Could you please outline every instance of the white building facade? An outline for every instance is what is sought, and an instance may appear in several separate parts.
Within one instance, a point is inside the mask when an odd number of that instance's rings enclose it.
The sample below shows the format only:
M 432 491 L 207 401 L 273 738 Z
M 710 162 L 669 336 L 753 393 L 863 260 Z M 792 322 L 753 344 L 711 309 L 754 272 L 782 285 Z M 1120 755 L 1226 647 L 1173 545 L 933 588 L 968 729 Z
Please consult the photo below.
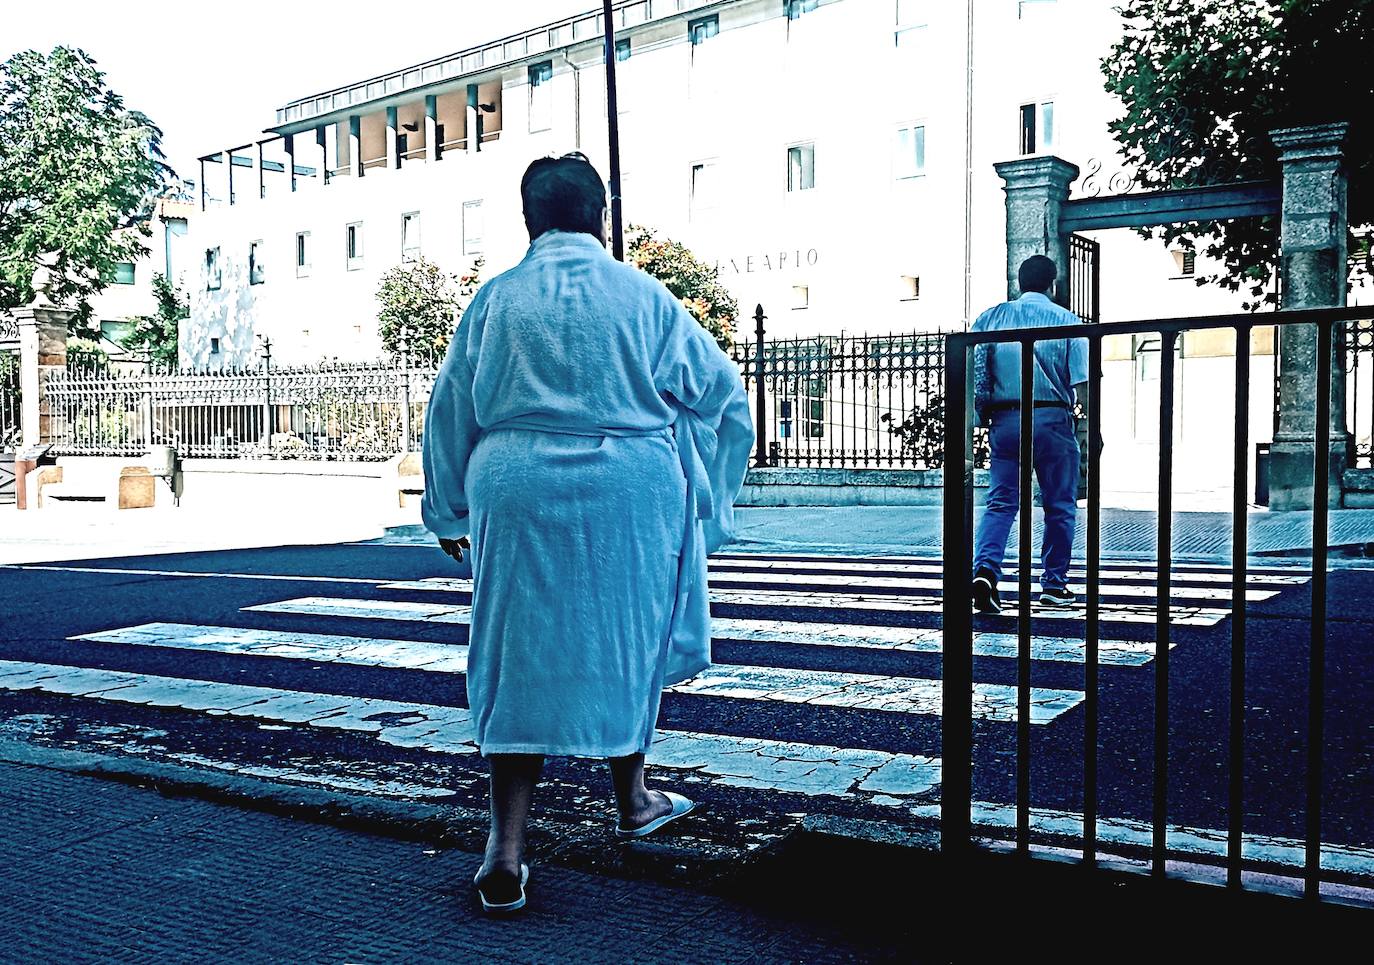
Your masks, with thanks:
M 958 330 L 1006 295 L 1005 208 L 994 163 L 1032 154 L 1056 153 L 1103 179 L 1121 167 L 1106 124 L 1121 108 L 1104 90 L 1099 64 L 1122 29 L 1111 0 L 636 0 L 615 5 L 625 222 L 654 228 L 717 263 L 745 316 L 761 302 L 771 336 Z M 182 365 L 214 368 L 256 365 L 262 335 L 282 363 L 375 358 L 380 352 L 375 295 L 381 273 L 418 253 L 454 274 L 468 271 L 480 255 L 488 278 L 519 261 L 528 243 L 520 211 L 519 178 L 533 158 L 580 149 L 607 175 L 606 87 L 600 12 L 590 13 L 285 105 L 265 138 L 202 159 L 201 204 L 188 247 L 202 261 L 181 343 Z M 1127 231 L 1101 232 L 1101 318 L 1108 320 L 1238 311 L 1238 297 L 1193 283 L 1206 266 Z M 1148 488 L 1157 446 L 1157 356 L 1146 339 L 1107 345 L 1104 422 L 1109 442 L 1108 489 Z M 1184 341 L 1179 413 L 1214 410 L 1218 418 L 1183 419 L 1175 457 L 1179 489 L 1221 493 L 1231 474 L 1213 458 L 1216 426 L 1229 424 L 1233 346 L 1198 337 Z M 1272 339 L 1257 339 L 1253 383 L 1273 384 Z M 1256 404 L 1254 438 L 1269 439 L 1271 415 Z

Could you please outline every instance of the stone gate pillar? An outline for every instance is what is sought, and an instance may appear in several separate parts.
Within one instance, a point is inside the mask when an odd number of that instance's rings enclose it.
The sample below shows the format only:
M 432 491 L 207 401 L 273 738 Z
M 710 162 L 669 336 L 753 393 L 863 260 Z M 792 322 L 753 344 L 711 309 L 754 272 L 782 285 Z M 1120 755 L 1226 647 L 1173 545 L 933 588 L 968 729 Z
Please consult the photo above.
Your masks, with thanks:
M 1004 181 L 1006 198 L 1007 290 L 1009 299 L 1020 295 L 1017 275 L 1020 264 L 1031 255 L 1044 254 L 1054 261 L 1058 270 L 1057 300 L 1062 304 L 1067 301 L 1069 261 L 1068 236 L 1059 228 L 1061 207 L 1068 199 L 1070 186 L 1080 173 L 1077 166 L 1058 157 L 1038 156 L 994 164 L 995 171 Z
M 1282 171 L 1282 212 L 1279 267 L 1283 309 L 1337 307 L 1346 305 L 1347 267 L 1347 180 L 1342 150 L 1349 125 L 1338 123 L 1273 131 L 1271 137 L 1280 152 Z M 1270 507 L 1277 510 L 1311 510 L 1315 441 L 1315 383 L 1317 336 L 1315 328 L 1288 327 L 1279 334 L 1278 425 L 1270 456 Z M 1330 507 L 1341 506 L 1342 480 L 1347 458 L 1346 393 L 1345 368 L 1338 339 L 1334 348 L 1330 435 L 1331 467 L 1328 482 Z
M 68 325 L 73 313 L 68 310 L 36 304 L 12 312 L 19 330 L 21 394 L 22 398 L 21 421 L 21 445 L 26 448 L 39 444 L 49 437 L 48 425 L 50 416 L 42 388 L 47 371 L 65 368 L 67 357 L 67 339 Z

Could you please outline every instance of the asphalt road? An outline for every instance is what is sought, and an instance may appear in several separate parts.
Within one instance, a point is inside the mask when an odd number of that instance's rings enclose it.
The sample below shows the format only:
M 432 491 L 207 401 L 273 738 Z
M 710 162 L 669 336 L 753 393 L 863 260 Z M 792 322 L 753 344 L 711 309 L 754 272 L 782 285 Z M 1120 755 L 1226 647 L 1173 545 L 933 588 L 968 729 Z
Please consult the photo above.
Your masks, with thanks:
M 350 544 L 105 560 L 0 569 L 0 697 L 0 736 L 300 783 L 483 806 L 483 765 L 471 750 L 389 737 L 408 724 L 405 708 L 368 704 L 376 716 L 357 727 L 308 726 L 301 720 L 197 709 L 192 681 L 454 708 L 467 706 L 460 658 L 468 627 L 432 618 L 469 602 L 459 583 L 391 588 L 385 584 L 461 577 L 439 550 L 411 545 Z M 757 842 L 797 814 L 837 815 L 904 827 L 920 825 L 939 800 L 940 717 L 922 688 L 941 677 L 937 635 L 919 633 L 939 626 L 936 561 L 756 557 L 713 560 L 714 616 L 731 624 L 715 643 L 716 680 L 664 699 L 659 729 L 685 735 L 691 754 L 657 772 L 663 786 L 684 786 L 712 807 L 688 829 L 718 844 Z M 1246 672 L 1245 831 L 1272 852 L 1303 836 L 1310 583 L 1304 569 L 1272 566 L 1252 575 Z M 1170 824 L 1213 832 L 1226 827 L 1228 690 L 1231 629 L 1227 569 L 1198 567 L 1182 569 L 1175 585 L 1184 625 L 1174 626 L 1170 666 Z M 1374 682 L 1374 572 L 1346 568 L 1330 575 L 1323 840 L 1344 849 L 1341 868 L 1360 879 L 1374 870 Z M 1102 634 L 1125 656 L 1101 669 L 1100 814 L 1116 822 L 1127 844 L 1149 839 L 1155 666 L 1147 646 L 1154 637 L 1152 577 L 1143 567 L 1121 567 L 1108 581 Z M 1032 684 L 1048 702 L 1032 733 L 1032 801 L 1048 821 L 1077 814 L 1082 802 L 1083 664 L 1061 656 L 1032 661 Z M 990 643 L 974 667 L 990 703 L 975 724 L 974 797 L 991 825 L 1006 824 L 1015 795 L 1015 724 L 996 685 L 1015 686 L 1016 661 Z M 539 807 L 572 821 L 609 820 L 605 774 L 596 764 L 553 763 Z M 350 636 L 373 656 L 347 663 L 315 651 L 186 643 L 207 627 L 269 632 L 268 645 Z M 171 678 L 156 701 L 122 699 L 104 677 L 58 685 L 28 664 Z M 1036 637 L 1082 638 L 1082 622 L 1036 614 Z M 70 639 L 151 624 L 185 625 L 136 641 Z M 1010 615 L 976 620 L 980 632 L 1015 634 L 1015 620 Z M 315 612 L 245 610 L 313 597 Z M 364 609 L 385 604 L 422 605 L 412 614 Z M 859 778 L 820 782 L 843 765 Z M 431 660 L 451 651 L 459 663 Z

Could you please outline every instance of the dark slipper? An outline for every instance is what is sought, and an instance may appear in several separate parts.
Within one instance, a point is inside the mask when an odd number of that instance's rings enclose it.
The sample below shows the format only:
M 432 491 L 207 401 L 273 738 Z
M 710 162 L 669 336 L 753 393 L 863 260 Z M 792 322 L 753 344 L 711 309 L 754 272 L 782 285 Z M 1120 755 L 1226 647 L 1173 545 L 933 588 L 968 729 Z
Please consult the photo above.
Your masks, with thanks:
M 483 890 L 480 877 L 475 877 L 474 881 L 483 910 L 487 914 L 502 914 L 521 910 L 526 904 L 525 887 L 529 878 L 529 871 L 528 866 L 522 863 L 520 867 L 519 890 L 519 896 L 515 900 L 507 902 L 490 902 Z

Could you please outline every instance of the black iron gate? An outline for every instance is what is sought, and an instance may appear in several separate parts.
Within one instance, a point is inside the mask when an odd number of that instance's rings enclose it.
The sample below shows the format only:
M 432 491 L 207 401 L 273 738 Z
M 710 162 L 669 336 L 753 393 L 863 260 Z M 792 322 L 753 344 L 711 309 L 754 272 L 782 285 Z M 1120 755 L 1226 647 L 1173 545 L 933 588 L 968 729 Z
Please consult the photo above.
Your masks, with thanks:
M 1067 307 L 1076 314 L 1086 323 L 1098 323 L 1100 319 L 1100 246 L 1099 242 L 1072 233 L 1069 237 L 1069 259 Z
M 14 467 L 15 453 L 19 447 L 21 435 L 21 413 L 20 376 L 17 354 L 0 350 L 0 505 L 15 502 Z

